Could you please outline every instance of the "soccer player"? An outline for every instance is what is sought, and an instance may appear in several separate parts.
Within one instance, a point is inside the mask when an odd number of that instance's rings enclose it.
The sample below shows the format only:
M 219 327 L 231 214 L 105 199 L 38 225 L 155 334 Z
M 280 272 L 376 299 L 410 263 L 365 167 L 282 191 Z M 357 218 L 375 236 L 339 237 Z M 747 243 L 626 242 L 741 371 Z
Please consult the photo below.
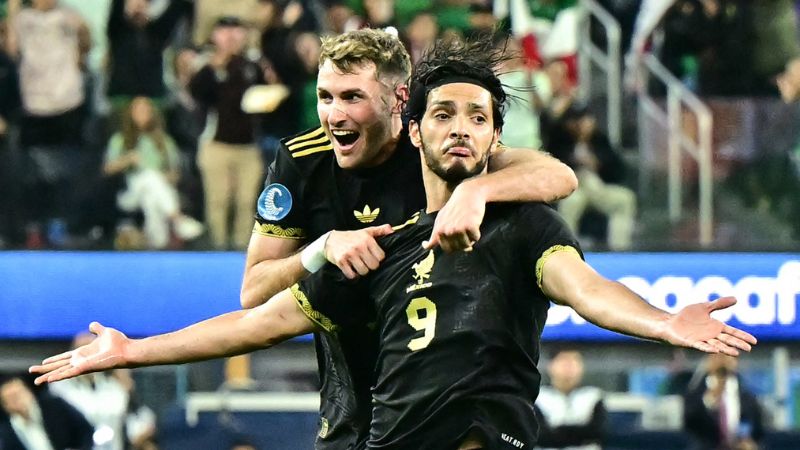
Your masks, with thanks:
M 331 260 L 351 279 L 377 268 L 384 255 L 374 238 L 392 231 L 389 224 L 398 224 L 426 206 L 419 159 L 400 117 L 408 93 L 407 82 L 411 68 L 409 55 L 397 37 L 379 30 L 364 29 L 323 40 L 317 86 L 320 127 L 284 139 L 258 203 L 257 222 L 249 244 L 240 301 L 244 308 L 255 307 Z M 487 202 L 522 200 L 549 201 L 567 196 L 577 185 L 573 171 L 552 157 L 533 149 L 508 149 L 493 155 L 489 161 L 489 174 L 462 183 L 442 211 L 430 241 L 449 251 L 463 249 L 476 240 Z M 335 335 L 324 334 L 315 336 L 321 384 L 321 422 L 317 449 L 342 449 L 366 438 L 370 420 L 372 375 L 375 362 L 375 332 L 364 327 L 351 327 Z M 310 242 L 300 253 L 300 247 Z
M 387 257 L 378 269 L 352 281 L 332 264 L 254 309 L 224 314 L 173 333 L 137 340 L 129 339 L 119 331 L 94 323 L 89 328 L 100 337 L 87 346 L 46 359 L 30 370 L 41 375 L 36 382 L 51 382 L 89 372 L 113 368 L 186 362 L 241 353 L 273 345 L 292 336 L 319 329 L 331 334 L 374 320 L 380 338 L 369 449 L 530 449 L 536 442 L 534 406 L 540 379 L 536 366 L 540 336 L 550 300 L 571 306 L 587 320 L 611 330 L 709 352 L 736 355 L 757 342 L 753 336 L 711 318 L 709 313 L 735 304 L 730 297 L 686 307 L 674 315 L 651 306 L 621 284 L 604 279 L 582 260 L 576 239 L 555 212 L 543 203 L 491 204 L 480 230 L 482 236 L 467 253 L 424 248 L 438 212 L 463 181 L 486 171 L 487 160 L 498 144 L 505 94 L 491 68 L 498 58 L 487 44 L 439 43 L 412 77 L 409 105 L 410 137 L 420 156 L 428 208 L 379 241 Z

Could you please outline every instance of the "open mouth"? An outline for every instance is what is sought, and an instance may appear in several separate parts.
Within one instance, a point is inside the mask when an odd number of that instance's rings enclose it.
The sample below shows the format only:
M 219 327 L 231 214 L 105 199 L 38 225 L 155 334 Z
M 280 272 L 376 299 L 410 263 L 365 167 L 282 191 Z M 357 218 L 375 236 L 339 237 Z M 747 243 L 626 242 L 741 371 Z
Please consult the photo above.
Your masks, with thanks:
M 352 146 L 359 138 L 361 134 L 357 132 L 349 130 L 333 130 L 332 133 L 333 137 L 341 147 L 346 147 Z

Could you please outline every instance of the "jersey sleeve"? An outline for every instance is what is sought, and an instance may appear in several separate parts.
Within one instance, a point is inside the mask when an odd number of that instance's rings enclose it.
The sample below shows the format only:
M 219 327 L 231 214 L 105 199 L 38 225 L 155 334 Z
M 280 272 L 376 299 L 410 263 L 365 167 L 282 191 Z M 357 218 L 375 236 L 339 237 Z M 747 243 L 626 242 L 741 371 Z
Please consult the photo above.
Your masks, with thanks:
M 583 254 L 578 241 L 574 234 L 558 213 L 551 206 L 544 204 L 530 204 L 520 208 L 520 218 L 517 229 L 523 231 L 517 239 L 522 240 L 522 248 L 526 248 L 525 261 L 526 266 L 535 265 L 537 286 L 541 289 L 543 267 L 548 258 L 554 254 L 561 252 L 570 252 L 583 260 Z M 530 230 L 537 230 L 531 234 Z
M 307 232 L 304 212 L 305 208 L 303 195 L 304 187 L 304 178 L 296 163 L 285 146 L 281 145 L 277 153 L 275 161 L 270 167 L 264 188 L 258 199 L 255 219 L 256 223 L 253 232 L 268 236 L 289 239 L 306 239 Z
M 332 264 L 327 264 L 323 269 L 309 276 L 293 286 L 291 291 L 300 307 L 307 317 L 327 332 L 335 332 L 342 327 L 348 327 L 360 324 L 366 324 L 373 315 L 372 304 L 367 297 L 367 279 L 363 277 L 353 280 L 347 279 L 338 267 Z

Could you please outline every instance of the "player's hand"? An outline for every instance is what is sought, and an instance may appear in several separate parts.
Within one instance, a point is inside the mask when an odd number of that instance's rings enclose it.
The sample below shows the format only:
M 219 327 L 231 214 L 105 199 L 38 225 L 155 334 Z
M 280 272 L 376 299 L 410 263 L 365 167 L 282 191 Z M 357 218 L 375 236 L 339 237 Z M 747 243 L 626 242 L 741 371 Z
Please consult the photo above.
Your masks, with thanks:
M 665 338 L 671 344 L 694 348 L 707 353 L 721 353 L 733 356 L 738 356 L 740 351 L 751 351 L 751 346 L 757 343 L 756 338 L 748 333 L 728 325 L 710 317 L 711 312 L 733 306 L 736 302 L 735 297 L 723 297 L 714 301 L 690 305 L 682 309 L 668 320 L 665 332 Z
M 437 215 L 431 235 L 427 241 L 423 242 L 423 246 L 427 249 L 431 249 L 438 245 L 446 252 L 452 252 L 460 250 L 471 251 L 473 246 L 480 238 L 480 226 L 484 217 L 486 205 L 485 198 L 471 188 L 469 182 L 464 182 L 455 189 L 451 197 Z
M 90 343 L 67 352 L 47 358 L 41 364 L 30 367 L 28 372 L 41 375 L 35 379 L 35 384 L 50 383 L 61 380 L 75 377 L 80 375 L 124 366 L 124 352 L 130 341 L 125 335 L 116 329 L 104 327 L 97 322 L 92 322 L 89 329 L 97 337 Z
M 382 225 L 353 231 L 332 231 L 326 240 L 324 253 L 327 260 L 340 268 L 347 278 L 353 279 L 360 275 L 366 275 L 369 271 L 377 269 L 385 257 L 385 253 L 377 243 L 376 238 L 393 233 L 391 225 Z

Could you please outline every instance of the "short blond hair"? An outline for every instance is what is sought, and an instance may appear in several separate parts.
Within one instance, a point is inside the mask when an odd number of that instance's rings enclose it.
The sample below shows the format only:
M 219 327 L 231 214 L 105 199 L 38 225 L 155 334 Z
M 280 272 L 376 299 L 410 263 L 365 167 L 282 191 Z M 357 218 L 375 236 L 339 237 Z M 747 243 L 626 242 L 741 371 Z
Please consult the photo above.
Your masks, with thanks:
M 330 37 L 323 37 L 319 62 L 320 67 L 324 64 L 326 60 L 330 60 L 336 68 L 346 73 L 351 73 L 358 67 L 373 63 L 376 68 L 376 77 L 380 79 L 385 77 L 394 78 L 396 82 L 406 83 L 411 73 L 411 63 L 409 54 L 403 45 L 397 37 L 384 31 L 375 29 L 361 29 Z

